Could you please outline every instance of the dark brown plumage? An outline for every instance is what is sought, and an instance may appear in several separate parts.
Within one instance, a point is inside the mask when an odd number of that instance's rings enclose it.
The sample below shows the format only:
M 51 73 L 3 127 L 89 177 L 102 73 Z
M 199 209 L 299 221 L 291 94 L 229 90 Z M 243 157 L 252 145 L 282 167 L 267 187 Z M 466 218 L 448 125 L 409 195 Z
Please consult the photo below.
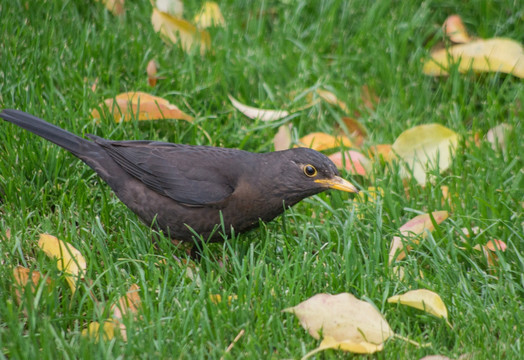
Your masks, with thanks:
M 92 141 L 86 140 L 22 111 L 5 109 L 0 113 L 0 117 L 50 141 L 66 149 L 90 166 L 113 190 L 120 200 L 141 218 L 148 225 L 153 224 L 174 239 L 181 241 L 194 241 L 194 234 L 191 229 L 208 241 L 216 241 L 222 239 L 217 230 L 222 220 L 228 235 L 233 227 L 237 234 L 259 225 L 259 220 L 269 221 L 283 212 L 285 207 L 292 206 L 301 200 L 330 188 L 351 192 L 357 191 L 353 185 L 340 177 L 334 164 L 325 156 L 317 151 L 305 148 L 297 148 L 278 152 L 256 153 L 233 149 L 204 146 L 195 146 L 149 141 L 111 141 L 92 135 L 87 135 Z

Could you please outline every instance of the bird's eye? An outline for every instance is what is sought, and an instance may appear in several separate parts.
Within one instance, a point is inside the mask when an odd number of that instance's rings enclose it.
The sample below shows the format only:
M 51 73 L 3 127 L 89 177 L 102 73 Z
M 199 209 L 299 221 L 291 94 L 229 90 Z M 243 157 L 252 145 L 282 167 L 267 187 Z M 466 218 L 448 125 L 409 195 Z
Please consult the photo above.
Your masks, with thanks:
M 315 167 L 309 164 L 304 167 L 304 173 L 309 177 L 313 177 L 317 175 L 317 171 Z

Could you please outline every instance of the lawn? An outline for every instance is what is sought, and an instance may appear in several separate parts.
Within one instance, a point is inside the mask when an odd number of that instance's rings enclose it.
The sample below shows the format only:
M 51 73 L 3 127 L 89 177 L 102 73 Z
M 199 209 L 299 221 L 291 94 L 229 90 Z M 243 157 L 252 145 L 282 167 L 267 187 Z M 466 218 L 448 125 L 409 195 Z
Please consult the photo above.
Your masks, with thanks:
M 211 45 L 205 55 L 167 44 L 152 27 L 150 1 L 127 1 L 124 14 L 117 17 L 96 1 L 36 1 L 0 0 L 0 108 L 19 108 L 79 135 L 89 133 L 116 140 L 152 140 L 236 148 L 257 152 L 273 151 L 273 139 L 280 125 L 292 123 L 292 141 L 313 132 L 335 134 L 344 116 L 355 116 L 368 135 L 359 150 L 367 156 L 371 145 L 392 144 L 402 132 L 417 125 L 438 123 L 456 132 L 460 138 L 448 170 L 434 171 L 424 187 L 412 179 L 401 179 L 400 164 L 373 161 L 366 176 L 341 173 L 362 188 L 381 187 L 383 194 L 355 203 L 357 195 L 331 191 L 308 198 L 272 221 L 247 233 L 234 235 L 222 243 L 203 246 L 201 260 L 187 260 L 185 251 L 144 225 L 86 165 L 66 151 L 7 122 L 0 122 L 0 358 L 21 359 L 127 358 L 194 359 L 286 359 L 302 357 L 320 344 L 303 329 L 294 314 L 281 312 L 319 293 L 350 293 L 370 303 L 383 314 L 396 334 L 429 346 L 419 347 L 398 339 L 387 340 L 382 351 L 369 355 L 356 355 L 329 349 L 314 356 L 318 359 L 359 358 L 416 359 L 436 353 L 454 359 L 520 359 L 524 350 L 524 257 L 524 173 L 523 148 L 524 84 L 521 78 L 503 73 L 460 73 L 455 66 L 445 78 L 424 75 L 423 64 L 433 46 L 446 39 L 440 27 L 448 15 L 460 14 L 470 34 L 482 38 L 506 37 L 523 43 L 524 9 L 517 1 L 371 1 L 227 0 L 219 3 L 227 27 L 210 27 Z M 165 98 L 196 119 L 192 121 L 170 120 L 115 122 L 109 115 L 95 121 L 90 112 L 106 99 L 131 91 L 141 91 Z M 84 278 L 73 293 L 64 274 L 38 246 L 39 236 L 47 232 L 77 248 L 88 262 Z M 417 215 L 439 210 L 449 211 L 449 216 L 397 263 L 389 264 L 390 245 L 402 225 Z M 136 315 L 123 316 L 127 339 L 120 335 L 100 340 L 81 334 L 91 322 L 110 319 L 111 307 L 135 283 L 142 303 Z M 389 297 L 415 289 L 428 289 L 440 295 L 449 313 L 449 323 L 426 312 L 387 302 Z M 246 117 L 231 105 L 228 93 L 246 105 L 291 111 L 285 119 L 266 122 Z M 20 265 L 47 276 L 51 283 L 40 282 L 33 291 L 16 287 L 13 270 Z M 486 141 L 489 130 L 504 122 L 510 128 L 501 147 Z M 348 106 L 346 110 L 317 98 L 317 89 L 327 89 Z M 485 253 L 475 248 L 494 240 L 505 242 L 506 250 Z M 152 88 L 145 69 L 152 59 L 158 63 L 158 83 Z M 185 2 L 184 16 L 191 21 L 203 2 Z M 370 108 L 363 105 L 362 95 L 366 87 L 380 99 Z M 450 196 L 443 200 L 442 186 L 447 186 Z M 462 228 L 470 229 L 471 236 L 465 238 Z

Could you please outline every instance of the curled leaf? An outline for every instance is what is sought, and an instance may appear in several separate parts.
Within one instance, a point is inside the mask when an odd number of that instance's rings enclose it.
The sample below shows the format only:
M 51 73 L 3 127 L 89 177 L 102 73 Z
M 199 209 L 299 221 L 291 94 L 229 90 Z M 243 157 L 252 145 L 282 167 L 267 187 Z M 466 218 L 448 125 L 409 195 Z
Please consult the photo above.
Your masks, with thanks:
M 154 60 L 150 60 L 148 63 L 146 70 L 148 77 L 148 82 L 151 87 L 153 87 L 156 85 L 157 81 L 157 76 L 156 78 L 157 70 L 157 65 L 155 61 Z
M 43 250 L 45 254 L 51 258 L 55 258 L 57 262 L 57 266 L 60 271 L 63 271 L 70 287 L 73 292 L 76 290 L 76 282 L 78 277 L 83 278 L 87 266 L 86 261 L 82 254 L 70 244 L 66 243 L 51 235 L 45 234 L 41 234 L 38 246 Z
M 125 121 L 129 121 L 134 118 L 138 118 L 138 120 L 149 120 L 176 119 L 185 120 L 191 122 L 193 117 L 183 112 L 176 106 L 170 103 L 165 99 L 142 92 L 128 92 L 117 95 L 115 98 L 106 99 L 99 107 L 105 112 L 113 116 L 116 122 Z M 95 119 L 99 119 L 101 115 L 99 111 L 95 109 L 91 112 L 91 116 Z
M 199 30 L 192 24 L 185 20 L 153 8 L 153 11 L 151 20 L 155 31 L 160 33 L 166 39 L 175 44 L 179 43 L 184 51 L 190 52 L 194 45 L 199 47 L 201 55 L 203 55 L 210 48 L 211 40 L 209 33 L 204 30 Z
M 443 28 L 446 34 L 452 42 L 457 43 L 468 43 L 473 39 L 469 36 L 460 16 L 458 15 L 451 15 L 444 21 Z
M 412 290 L 400 295 L 393 296 L 387 299 L 387 303 L 398 303 L 418 309 L 422 310 L 435 316 L 443 318 L 447 320 L 448 316 L 447 308 L 439 295 L 432 291 L 424 289 L 419 289 L 417 290 Z
M 228 96 L 234 107 L 241 112 L 246 116 L 252 119 L 259 119 L 262 121 L 269 121 L 278 120 L 283 118 L 289 115 L 289 112 L 282 110 L 275 110 L 261 109 L 245 105 L 241 103 L 229 94 Z

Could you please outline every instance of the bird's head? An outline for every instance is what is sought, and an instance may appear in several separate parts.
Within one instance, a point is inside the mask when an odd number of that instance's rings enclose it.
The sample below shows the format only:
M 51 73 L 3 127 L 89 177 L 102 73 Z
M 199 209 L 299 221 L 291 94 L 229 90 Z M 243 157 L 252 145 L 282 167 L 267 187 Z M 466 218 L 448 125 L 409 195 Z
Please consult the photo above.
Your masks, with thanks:
M 280 164 L 278 177 L 279 188 L 284 190 L 283 196 L 287 199 L 287 203 L 295 203 L 308 196 L 316 194 L 328 189 L 335 189 L 347 192 L 358 192 L 358 189 L 351 183 L 341 177 L 334 163 L 328 157 L 317 151 L 307 148 L 295 148 L 293 149 L 271 153 L 279 157 L 278 162 Z

